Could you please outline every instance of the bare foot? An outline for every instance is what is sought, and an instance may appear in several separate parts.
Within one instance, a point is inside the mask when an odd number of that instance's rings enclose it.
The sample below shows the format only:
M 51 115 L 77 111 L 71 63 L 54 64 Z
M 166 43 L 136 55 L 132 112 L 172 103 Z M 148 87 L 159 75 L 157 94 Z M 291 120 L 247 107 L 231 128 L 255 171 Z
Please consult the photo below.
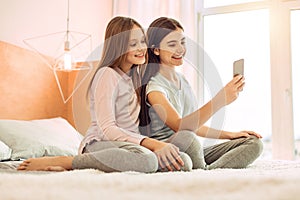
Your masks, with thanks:
M 31 158 L 26 160 L 22 163 L 21 163 L 17 169 L 17 170 L 34 171 L 60 171 L 71 170 L 72 168 L 72 162 L 74 158 L 73 157 L 63 156 L 59 156 L 55 157 L 49 157 Z
M 68 171 L 66 169 L 60 166 L 50 166 L 45 168 L 47 172 L 48 171 L 53 171 L 57 172 L 64 171 Z

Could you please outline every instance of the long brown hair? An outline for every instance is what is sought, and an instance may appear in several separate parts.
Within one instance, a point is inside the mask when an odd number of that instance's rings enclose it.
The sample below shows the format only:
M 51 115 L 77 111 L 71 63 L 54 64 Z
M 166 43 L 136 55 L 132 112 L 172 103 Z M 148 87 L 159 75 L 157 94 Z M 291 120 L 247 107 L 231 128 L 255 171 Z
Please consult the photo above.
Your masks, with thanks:
M 144 135 L 150 135 L 151 133 L 150 125 L 151 121 L 149 114 L 149 106 L 147 105 L 146 88 L 148 82 L 150 81 L 151 77 L 155 76 L 159 70 L 160 59 L 159 55 L 154 54 L 154 48 L 158 48 L 159 50 L 161 41 L 170 33 L 174 31 L 178 28 L 184 30 L 180 23 L 174 19 L 165 17 L 160 17 L 152 22 L 149 26 L 147 31 L 148 45 L 148 51 L 147 49 L 148 57 L 148 63 L 144 74 L 142 80 L 142 85 L 140 90 L 140 94 L 141 108 L 139 116 L 140 122 L 140 127 L 139 125 L 140 132 Z
M 130 35 L 130 31 L 133 27 L 135 25 L 141 29 L 144 34 L 144 31 L 141 25 L 135 20 L 131 18 L 127 17 L 118 16 L 115 17 L 108 23 L 105 34 L 105 39 L 103 47 L 101 59 L 93 76 L 90 82 L 88 91 L 88 93 L 95 76 L 99 69 L 103 67 L 120 67 L 121 63 L 123 63 L 126 59 L 127 54 Z M 140 78 L 140 74 L 138 74 L 138 68 L 137 70 L 138 65 L 133 65 L 131 69 L 130 74 L 132 78 L 134 86 L 136 89 L 139 99 Z M 147 54 L 146 59 L 147 61 Z

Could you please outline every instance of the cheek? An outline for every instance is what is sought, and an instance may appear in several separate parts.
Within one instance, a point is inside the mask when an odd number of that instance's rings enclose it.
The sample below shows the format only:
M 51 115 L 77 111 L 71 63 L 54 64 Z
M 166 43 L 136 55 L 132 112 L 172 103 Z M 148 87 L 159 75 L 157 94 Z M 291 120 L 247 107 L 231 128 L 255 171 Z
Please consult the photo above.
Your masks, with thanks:
M 131 59 L 135 57 L 133 56 L 136 55 L 132 52 L 128 52 L 127 54 L 127 58 Z
M 164 55 L 165 60 L 169 60 L 168 61 L 172 60 L 173 52 L 167 51 Z
M 147 49 L 147 44 L 145 43 L 144 42 L 141 46 L 142 49 Z
M 167 58 L 172 56 L 173 54 L 174 53 L 170 50 L 166 49 L 162 50 L 160 52 L 160 57 L 162 57 Z

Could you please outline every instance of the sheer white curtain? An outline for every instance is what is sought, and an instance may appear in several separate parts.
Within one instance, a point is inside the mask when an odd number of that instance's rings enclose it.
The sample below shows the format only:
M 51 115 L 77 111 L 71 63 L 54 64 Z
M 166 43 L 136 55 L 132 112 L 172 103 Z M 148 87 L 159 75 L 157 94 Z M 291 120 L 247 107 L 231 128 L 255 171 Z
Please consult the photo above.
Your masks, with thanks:
M 162 16 L 171 17 L 176 19 L 181 22 L 184 27 L 186 34 L 193 39 L 195 39 L 196 31 L 195 29 L 196 25 L 196 15 L 195 0 L 113 0 L 113 12 L 114 16 L 118 15 L 129 16 L 135 19 L 142 24 L 143 27 L 148 27 L 151 22 L 155 19 Z
M 184 73 L 185 77 L 189 80 L 195 92 L 197 92 L 198 88 L 197 83 L 197 77 L 200 77 L 194 72 L 198 71 L 196 65 L 197 57 L 195 49 L 197 45 L 196 38 L 197 40 L 197 22 L 196 5 L 195 0 L 113 0 L 113 16 L 128 16 L 133 18 L 139 22 L 145 29 L 149 26 L 151 22 L 160 17 L 170 17 L 175 19 L 179 21 L 182 25 L 184 29 L 185 34 L 187 38 L 187 52 L 184 65 L 180 70 Z

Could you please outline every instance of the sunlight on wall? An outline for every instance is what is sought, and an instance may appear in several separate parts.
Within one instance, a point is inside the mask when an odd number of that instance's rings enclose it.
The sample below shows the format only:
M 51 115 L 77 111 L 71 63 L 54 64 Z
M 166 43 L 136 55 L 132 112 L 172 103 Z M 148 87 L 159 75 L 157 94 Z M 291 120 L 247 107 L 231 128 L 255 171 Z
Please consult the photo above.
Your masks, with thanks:
M 300 32 L 300 28 L 299 24 L 300 20 L 300 10 L 293 10 L 295 11 L 291 11 L 291 34 L 292 62 L 292 69 L 293 75 L 292 73 L 293 82 L 292 80 L 293 86 L 293 101 L 294 121 L 294 131 L 295 137 L 296 139 L 300 139 L 300 123 L 299 125 L 300 117 L 300 103 L 299 105 L 300 99 L 300 81 L 299 77 L 300 71 L 300 56 L 299 58 L 300 52 L 300 36 L 299 38 Z
M 223 129 L 232 131 L 251 130 L 258 132 L 263 135 L 265 139 L 269 139 L 271 135 L 271 112 L 270 61 L 269 50 L 270 46 L 269 41 L 269 14 L 268 10 L 259 10 L 255 11 L 239 12 L 234 13 L 204 16 L 204 48 L 214 63 L 218 71 L 224 85 L 232 79 L 232 68 L 234 60 L 245 58 L 245 80 L 246 84 L 238 99 L 234 102 L 225 108 L 225 120 Z M 213 95 L 206 86 L 205 97 L 205 101 L 211 99 Z

